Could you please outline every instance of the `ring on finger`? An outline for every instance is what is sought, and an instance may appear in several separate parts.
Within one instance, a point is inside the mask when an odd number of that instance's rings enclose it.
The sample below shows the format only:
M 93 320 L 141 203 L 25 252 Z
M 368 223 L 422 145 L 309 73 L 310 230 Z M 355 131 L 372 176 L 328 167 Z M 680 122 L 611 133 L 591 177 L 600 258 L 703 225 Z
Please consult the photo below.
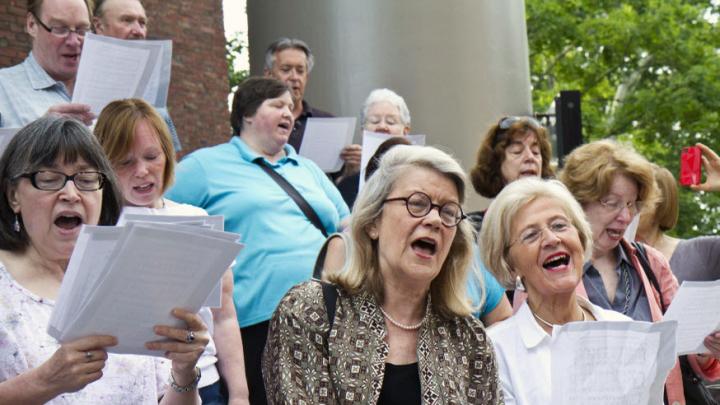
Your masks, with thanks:
M 92 352 L 88 351 L 86 351 L 84 355 L 86 360 L 88 361 L 88 362 L 92 360 L 93 356 Z
M 190 344 L 191 343 L 195 340 L 195 336 L 194 331 L 188 330 L 185 339 L 186 343 Z

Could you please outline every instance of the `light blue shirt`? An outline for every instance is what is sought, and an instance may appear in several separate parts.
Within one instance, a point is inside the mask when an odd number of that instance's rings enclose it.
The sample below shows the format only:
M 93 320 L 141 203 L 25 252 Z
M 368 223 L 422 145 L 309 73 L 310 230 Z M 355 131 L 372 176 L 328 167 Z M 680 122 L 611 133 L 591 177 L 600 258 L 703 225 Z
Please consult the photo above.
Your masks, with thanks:
M 0 128 L 21 128 L 44 115 L 50 107 L 58 104 L 71 103 L 71 97 L 64 83 L 54 80 L 38 63 L 31 52 L 23 62 L 11 67 L 0 69 Z M 165 121 L 169 128 L 175 150 L 179 152 L 181 145 L 176 130 L 167 110 L 163 108 L 157 110 Z
M 235 136 L 227 143 L 199 150 L 189 155 L 177 166 L 176 183 L 167 193 L 167 197 L 175 201 L 204 208 L 210 215 L 223 215 L 225 219 L 225 230 L 241 234 L 241 241 L 246 245 L 237 257 L 234 272 L 234 299 L 240 326 L 245 327 L 268 320 L 283 296 L 292 286 L 310 279 L 317 254 L 325 239 L 321 232 L 313 226 L 297 205 L 277 183 L 253 161 L 262 157 L 256 153 L 239 137 Z M 291 183 L 313 208 L 329 233 L 337 232 L 340 221 L 349 216 L 349 210 L 339 192 L 317 165 L 311 161 L 298 155 L 291 146 L 285 145 L 285 156 L 274 164 L 268 162 L 276 171 Z
M 20 64 L 0 70 L 0 112 L 1 116 L 0 127 L 11 128 L 20 128 L 44 115 L 52 105 L 70 103 L 71 97 L 64 84 L 51 78 L 45 70 L 39 65 L 31 52 L 27 58 Z
M 467 284 L 468 294 L 474 306 L 477 307 L 483 298 L 479 313 L 472 314 L 477 318 L 481 318 L 487 315 L 495 309 L 501 300 L 505 292 L 504 288 L 500 285 L 493 275 L 488 271 L 481 258 L 479 248 L 473 244 L 473 260 L 472 264 L 482 277 L 482 287 L 475 271 L 469 271 Z

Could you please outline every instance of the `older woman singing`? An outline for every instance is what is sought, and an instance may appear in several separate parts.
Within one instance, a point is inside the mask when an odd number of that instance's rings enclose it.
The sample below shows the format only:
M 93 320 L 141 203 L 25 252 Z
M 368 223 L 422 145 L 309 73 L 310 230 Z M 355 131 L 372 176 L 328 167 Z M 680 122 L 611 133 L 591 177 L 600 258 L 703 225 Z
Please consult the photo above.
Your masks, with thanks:
M 272 319 L 263 364 L 263 372 L 270 402 L 417 404 L 463 403 L 492 404 L 502 403 L 493 353 L 480 322 L 471 316 L 472 309 L 466 296 L 465 283 L 473 240 L 470 226 L 465 220 L 461 205 L 465 197 L 465 174 L 455 159 L 434 148 L 400 145 L 388 152 L 358 198 L 352 220 L 351 235 L 354 247 L 347 270 L 329 277 L 336 284 L 329 289 L 313 281 L 294 287 L 282 300 Z

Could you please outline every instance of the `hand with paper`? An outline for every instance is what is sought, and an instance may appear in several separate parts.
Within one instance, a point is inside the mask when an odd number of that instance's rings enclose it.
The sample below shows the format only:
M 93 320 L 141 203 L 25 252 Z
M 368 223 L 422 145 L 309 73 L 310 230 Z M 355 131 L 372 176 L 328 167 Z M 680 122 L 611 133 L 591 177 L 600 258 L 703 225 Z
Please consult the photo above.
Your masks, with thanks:
M 237 244 L 224 254 L 209 253 L 213 258 L 223 256 L 211 272 L 199 271 L 202 281 L 180 275 L 182 284 L 189 284 L 190 292 L 172 284 L 173 272 L 162 266 L 166 250 L 147 244 L 147 240 L 162 240 L 169 230 L 141 226 L 123 228 L 113 227 L 120 213 L 121 197 L 109 164 L 101 148 L 86 126 L 74 120 L 63 117 L 45 116 L 21 129 L 0 158 L 3 200 L 0 208 L 0 295 L 3 309 L 0 321 L 0 403 L 46 403 L 61 395 L 63 403 L 155 403 L 163 396 L 163 403 L 194 403 L 197 396 L 195 364 L 207 341 L 205 326 L 194 312 L 198 309 L 238 251 Z M 191 226 L 187 234 L 204 235 L 206 245 L 226 245 L 230 238 L 216 239 Z M 172 374 L 168 361 L 160 357 L 115 355 L 139 350 L 172 359 Z M 89 252 L 77 249 L 80 237 L 86 245 L 93 240 L 97 236 L 99 249 Z M 149 345 L 161 351 L 152 351 L 143 344 L 159 338 L 175 340 L 174 344 L 166 341 Z M 156 383 L 174 379 L 175 384 L 167 390 Z M 170 315 L 173 305 L 192 310 Z M 112 242 L 123 234 L 122 246 L 115 250 Z M 153 250 L 156 255 L 141 252 L 143 246 Z M 74 263 L 71 257 L 76 250 L 80 259 Z M 197 249 L 197 239 L 192 241 L 190 250 Z M 207 261 L 207 255 L 199 254 L 198 259 Z M 96 232 L 83 233 L 87 226 Z M 179 257 L 190 265 L 187 257 Z
M 86 125 L 91 125 L 96 115 L 91 111 L 91 107 L 87 104 L 73 103 L 67 103 L 65 104 L 58 104 L 50 107 L 46 114 L 51 115 L 63 116 L 76 119 L 82 122 Z

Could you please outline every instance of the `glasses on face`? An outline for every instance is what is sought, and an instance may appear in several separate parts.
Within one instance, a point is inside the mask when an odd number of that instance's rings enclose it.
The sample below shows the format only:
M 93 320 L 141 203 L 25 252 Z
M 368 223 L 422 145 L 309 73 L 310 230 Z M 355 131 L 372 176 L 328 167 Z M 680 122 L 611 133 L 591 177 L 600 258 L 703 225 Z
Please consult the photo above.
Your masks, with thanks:
M 508 245 L 509 247 L 517 243 L 527 246 L 532 245 L 540 240 L 544 236 L 545 230 L 548 230 L 559 237 L 575 228 L 573 226 L 567 219 L 555 219 L 548 226 L 538 227 L 531 227 L 523 230 L 517 238 L 516 238 Z
M 625 202 L 618 198 L 614 197 L 607 197 L 598 201 L 608 212 L 611 212 L 615 215 L 619 214 L 624 208 L 627 208 L 631 216 L 635 216 L 637 214 L 641 211 L 643 206 L 642 201 L 633 201 Z
M 420 218 L 428 215 L 433 208 L 437 208 L 442 224 L 447 227 L 455 227 L 465 216 L 460 205 L 454 202 L 447 202 L 442 205 L 433 204 L 430 197 L 426 194 L 422 192 L 416 192 L 407 197 L 401 197 L 385 199 L 383 203 L 395 201 L 404 201 L 408 212 L 412 216 L 416 218 Z
M 71 33 L 75 33 L 78 37 L 82 38 L 90 31 L 90 27 L 77 27 L 73 30 L 66 26 L 57 26 L 49 27 L 41 21 L 39 17 L 35 13 L 31 13 L 40 26 L 44 28 L 46 31 L 59 38 L 67 38 Z
M 20 174 L 15 178 L 28 178 L 33 186 L 39 190 L 48 191 L 57 191 L 62 189 L 68 181 L 72 180 L 78 190 L 83 191 L 95 191 L 102 188 L 106 179 L 103 173 L 96 171 L 86 171 L 78 172 L 72 175 L 67 175 L 61 172 L 46 170 Z
M 531 117 L 521 116 L 510 116 L 508 117 L 503 117 L 498 123 L 498 128 L 501 130 L 506 130 L 510 128 L 514 124 L 517 122 L 523 122 L 531 127 L 536 128 L 541 128 L 542 126 L 537 120 Z

